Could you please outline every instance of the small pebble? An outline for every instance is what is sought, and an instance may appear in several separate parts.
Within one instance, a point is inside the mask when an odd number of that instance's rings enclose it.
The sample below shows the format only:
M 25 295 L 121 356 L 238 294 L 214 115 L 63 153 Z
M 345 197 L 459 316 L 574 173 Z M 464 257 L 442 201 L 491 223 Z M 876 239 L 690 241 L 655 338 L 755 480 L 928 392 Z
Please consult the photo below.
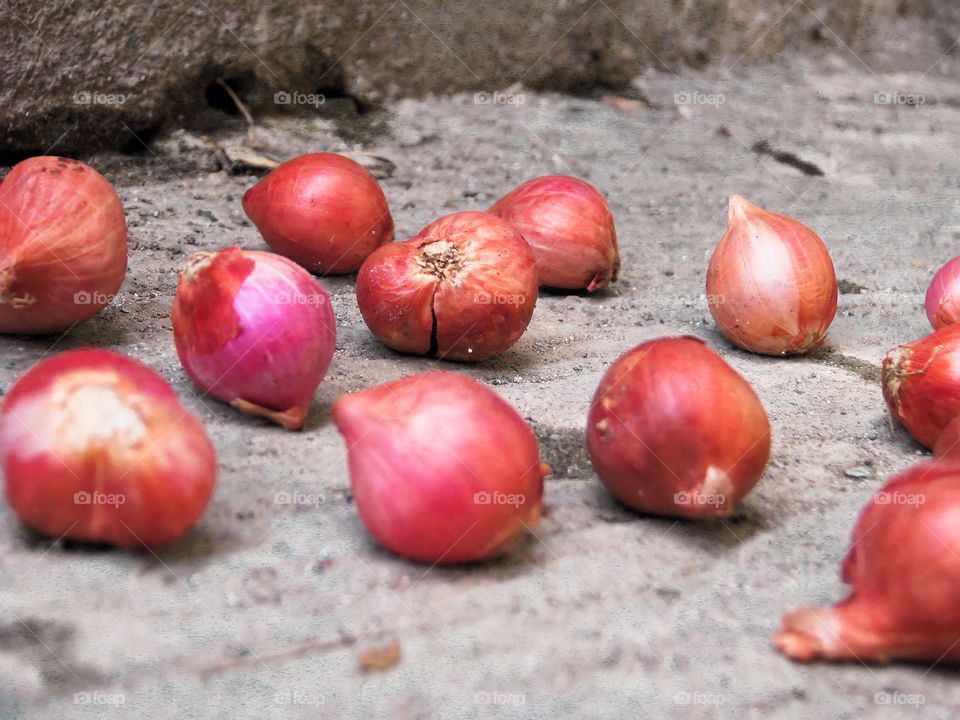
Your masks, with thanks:
M 855 479 L 867 479 L 873 477 L 873 473 L 872 469 L 864 465 L 860 465 L 844 470 L 844 476 Z

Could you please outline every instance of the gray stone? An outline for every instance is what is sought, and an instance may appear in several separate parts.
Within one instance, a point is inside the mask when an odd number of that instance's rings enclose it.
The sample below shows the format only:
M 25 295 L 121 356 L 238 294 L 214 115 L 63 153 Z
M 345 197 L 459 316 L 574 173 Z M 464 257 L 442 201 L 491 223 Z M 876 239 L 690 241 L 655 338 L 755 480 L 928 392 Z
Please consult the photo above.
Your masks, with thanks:
M 300 0 L 164 0 L 160 2 L 76 0 L 7 0 L 0 4 L 0 47 L 5 48 L 0 70 L 0 151 L 23 153 L 82 153 L 98 147 L 138 149 L 160 125 L 208 127 L 224 120 L 210 105 L 236 113 L 232 100 L 216 79 L 222 79 L 255 112 L 315 112 L 323 95 L 325 113 L 350 112 L 359 104 L 365 108 L 388 99 L 472 89 L 490 94 L 516 83 L 532 88 L 586 91 L 599 87 L 624 87 L 643 68 L 749 62 L 788 48 L 841 43 L 860 53 L 872 53 L 880 30 L 898 16 L 919 17 L 929 4 L 923 0 L 808 0 L 706 0 L 702 2 L 595 0 L 459 2 L 455 0 L 340 0 L 335 3 L 305 3 Z M 944 23 L 938 23 L 939 40 L 946 42 Z

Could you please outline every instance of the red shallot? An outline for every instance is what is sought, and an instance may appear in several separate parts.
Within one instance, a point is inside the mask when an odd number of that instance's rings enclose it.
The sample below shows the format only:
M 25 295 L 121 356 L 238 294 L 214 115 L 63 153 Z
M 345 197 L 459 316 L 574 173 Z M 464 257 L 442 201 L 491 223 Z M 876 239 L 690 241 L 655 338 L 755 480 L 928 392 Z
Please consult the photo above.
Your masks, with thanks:
M 351 484 L 359 515 L 372 536 L 391 551 L 408 558 L 430 563 L 454 563 L 475 561 L 503 553 L 539 521 L 544 477 L 551 469 L 541 462 L 536 437 L 517 412 L 494 391 L 465 376 L 449 372 L 432 372 L 406 378 L 340 397 L 333 406 L 333 417 L 347 443 Z
M 541 286 L 565 289 L 586 289 L 589 293 L 602 288 L 617 278 L 620 260 L 613 217 L 605 199 L 592 185 L 574 177 L 562 176 L 544 176 L 524 183 L 497 201 L 488 211 L 516 226 L 535 254 Z
M 888 352 L 882 363 L 882 389 L 892 418 L 902 423 L 916 440 L 928 448 L 934 447 L 942 431 L 960 412 L 960 325 L 948 325 L 924 338 L 899 346 Z
M 117 193 L 106 179 L 90 167 L 78 161 L 61 157 L 37 156 L 18 163 L 0 183 L 0 332 L 34 334 L 62 332 L 93 316 L 111 302 L 121 285 L 126 271 L 127 253 L 124 211 Z
M 245 211 L 274 251 L 296 262 L 312 272 L 323 274 L 340 274 L 354 272 L 374 249 L 392 240 L 394 227 L 385 196 L 378 182 L 362 165 L 342 155 L 327 153 L 317 153 L 302 156 L 281 164 L 245 193 L 242 203 Z
M 703 519 L 727 516 L 760 479 L 770 454 L 770 427 L 765 411 L 752 387 L 701 340 L 691 337 L 667 337 L 644 342 L 618 359 L 606 372 L 593 398 L 587 425 L 587 445 L 595 470 L 608 490 L 626 506 L 649 513 Z
M 797 661 L 828 660 L 888 661 L 896 659 L 953 663 L 960 662 L 960 539 L 960 464 L 941 458 L 917 464 L 889 481 L 867 504 L 854 527 L 851 545 L 840 570 L 843 581 L 852 588 L 848 597 L 833 607 L 805 608 L 784 615 L 782 630 L 772 638 L 778 650 Z
M 174 390 L 151 369 L 118 353 L 97 349 L 67 351 L 42 361 L 22 376 L 4 398 L 0 420 L 0 460 L 5 478 L 7 500 L 24 523 L 52 537 L 113 544 L 126 548 L 163 546 L 181 536 L 201 517 L 213 491 L 216 472 L 216 454 L 200 422 L 182 406 Z
M 450 360 L 480 361 L 506 350 L 520 338 L 530 321 L 537 298 L 538 283 L 534 254 L 514 226 L 489 213 L 466 211 L 445 216 L 429 225 L 410 241 L 387 244 L 370 255 L 359 272 L 357 280 L 357 301 L 364 320 L 375 336 L 387 346 L 402 352 L 433 355 Z
M 706 284 L 708 304 L 719 329 L 731 342 L 749 351 L 771 355 L 803 354 L 821 344 L 835 315 L 838 298 L 838 286 L 832 261 L 827 247 L 814 231 L 792 218 L 763 210 L 737 194 L 730 198 L 728 229 L 715 249 L 709 264 Z
M 932 326 L 936 330 L 948 325 L 960 322 L 960 255 L 949 261 L 936 273 L 929 286 L 925 298 L 925 312 Z
M 289 430 L 301 429 L 314 393 L 329 368 L 336 345 L 335 317 L 327 293 L 311 275 L 291 261 L 274 254 L 232 247 L 217 253 L 199 252 L 190 257 L 181 275 L 172 311 L 175 344 L 182 364 L 189 376 L 203 391 L 245 413 L 265 417 Z

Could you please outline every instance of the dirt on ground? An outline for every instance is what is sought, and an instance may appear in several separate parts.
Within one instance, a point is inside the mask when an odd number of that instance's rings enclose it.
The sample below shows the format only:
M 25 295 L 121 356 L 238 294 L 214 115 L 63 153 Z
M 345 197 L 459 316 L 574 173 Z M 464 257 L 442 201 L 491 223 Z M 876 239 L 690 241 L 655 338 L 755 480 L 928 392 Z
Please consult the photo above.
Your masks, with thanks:
M 208 512 L 193 532 L 163 552 L 133 553 L 52 541 L 24 529 L 8 509 L 0 513 L 0 708 L 2 717 L 304 718 L 661 717 L 866 718 L 917 708 L 930 718 L 955 717 L 960 693 L 953 671 L 927 665 L 796 665 L 775 652 L 769 639 L 789 607 L 836 602 L 846 594 L 837 574 L 856 513 L 888 477 L 926 454 L 902 429 L 891 430 L 879 388 L 879 362 L 889 348 L 929 333 L 921 298 L 932 274 L 960 248 L 960 86 L 953 65 L 900 73 L 879 72 L 841 49 L 834 55 L 723 71 L 651 71 L 635 80 L 631 96 L 574 98 L 509 88 L 495 102 L 470 94 L 397 102 L 375 113 L 256 120 L 252 132 L 241 118 L 204 137 L 183 131 L 155 139 L 138 154 L 86 158 L 117 185 L 129 222 L 131 258 L 121 296 L 98 316 L 60 338 L 3 337 L 0 385 L 7 390 L 20 374 L 52 352 L 93 345 L 125 352 L 159 370 L 206 425 L 219 454 L 219 484 Z M 191 252 L 233 246 L 266 249 L 239 202 L 267 163 L 306 151 L 362 151 L 374 156 L 402 240 L 448 211 L 487 208 L 497 197 L 533 175 L 564 173 L 587 179 L 608 196 L 622 243 L 622 277 L 607 291 L 591 296 L 544 291 L 526 335 L 502 356 L 473 366 L 399 355 L 378 344 L 359 317 L 352 277 L 323 278 L 336 310 L 340 336 L 332 370 L 319 388 L 304 432 L 290 433 L 198 395 L 177 361 L 168 317 L 179 269 Z M 351 501 L 345 447 L 330 418 L 330 404 L 340 394 L 437 367 L 468 374 L 490 385 L 532 423 L 555 474 L 546 481 L 544 519 L 521 551 L 504 560 L 470 567 L 432 567 L 406 562 L 377 547 L 364 531 Z M 642 516 L 613 502 L 591 470 L 583 439 L 587 407 L 601 375 L 615 358 L 641 341 L 675 333 L 701 337 L 755 386 L 773 427 L 773 456 L 762 480 L 730 520 L 703 524 Z M 735 192 L 768 209 L 792 215 L 818 231 L 830 246 L 843 292 L 826 346 L 808 356 L 778 360 L 737 351 L 716 332 L 704 298 L 706 260 L 725 230 L 727 197 Z

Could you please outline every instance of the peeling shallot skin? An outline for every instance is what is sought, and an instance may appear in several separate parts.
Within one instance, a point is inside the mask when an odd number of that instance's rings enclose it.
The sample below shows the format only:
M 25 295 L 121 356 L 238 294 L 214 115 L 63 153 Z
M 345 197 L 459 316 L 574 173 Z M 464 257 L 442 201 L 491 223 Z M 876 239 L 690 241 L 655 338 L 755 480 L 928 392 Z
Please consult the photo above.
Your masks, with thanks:
M 737 346 L 756 353 L 779 356 L 804 353 L 821 345 L 835 316 L 838 300 L 838 287 L 833 263 L 826 245 L 814 231 L 792 218 L 763 210 L 736 194 L 730 198 L 727 232 L 715 249 L 708 266 L 706 286 L 709 308 L 721 332 Z
M 885 356 L 882 365 L 882 390 L 892 419 L 901 422 L 916 440 L 928 448 L 933 449 L 946 426 L 960 413 L 960 325 L 949 325 L 923 338 L 896 347 Z
M 5 397 L 0 418 L 0 461 L 5 479 L 7 499 L 22 522 L 51 537 L 112 544 L 129 549 L 162 546 L 181 536 L 201 517 L 213 492 L 217 467 L 214 450 L 200 422 L 184 407 L 171 387 L 151 369 L 118 353 L 96 349 L 65 351 L 39 363 L 21 377 Z
M 359 515 L 373 538 L 396 554 L 422 562 L 450 564 L 482 560 L 508 552 L 539 520 L 543 491 L 543 478 L 551 469 L 541 462 L 536 437 L 518 413 L 494 391 L 469 377 L 451 372 L 432 372 L 408 377 L 338 398 L 333 407 L 333 417 L 347 444 L 352 491 Z
M 925 296 L 925 312 L 932 327 L 937 330 L 948 325 L 960 322 L 960 255 L 949 261 L 936 273 L 929 286 Z
M 396 351 L 463 361 L 481 361 L 506 350 L 520 338 L 530 321 L 537 299 L 538 281 L 534 254 L 517 230 L 508 223 L 486 212 L 465 211 L 448 215 L 430 224 L 411 240 L 383 245 L 366 260 L 357 277 L 357 301 L 363 318 L 375 337 Z
M 773 636 L 775 646 L 791 659 L 807 662 L 818 659 L 884 662 L 896 659 L 946 663 L 960 662 L 960 475 L 960 465 L 954 456 L 919 463 L 889 481 L 867 504 L 854 527 L 851 546 L 842 564 L 841 577 L 852 590 L 847 598 L 833 607 L 805 608 L 784 615 L 781 631 Z
M 194 253 L 181 275 L 171 315 L 177 352 L 186 373 L 206 393 L 245 413 L 265 417 L 289 430 L 301 429 L 305 421 L 313 395 L 330 366 L 336 345 L 336 322 L 329 296 L 312 275 L 291 261 L 273 253 L 241 250 L 235 247 L 215 253 Z
M 0 183 L 0 333 L 33 334 L 62 332 L 94 315 L 111 302 L 124 280 L 127 261 L 127 233 L 123 207 L 115 190 L 105 178 L 88 165 L 69 158 L 38 156 L 19 162 Z
M 634 509 L 653 514 L 700 519 L 730 516 L 735 506 L 759 481 L 770 454 L 770 426 L 762 404 L 750 384 L 699 339 L 691 337 L 666 337 L 642 343 L 618 359 L 607 371 L 595 393 L 588 417 L 587 443 L 592 463 L 603 484 L 619 501 Z
M 355 272 L 374 249 L 393 240 L 394 223 L 384 194 L 378 182 L 367 169 L 350 158 L 335 153 L 312 153 L 282 163 L 244 194 L 242 202 L 245 211 L 273 250 L 316 274 L 341 274 Z
M 536 258 L 540 285 L 562 289 L 595 291 L 603 288 L 616 279 L 619 271 L 620 259 L 613 217 L 605 198 L 590 184 L 577 178 L 566 176 L 544 176 L 527 181 L 497 201 L 488 211 L 513 224 L 530 245 Z

